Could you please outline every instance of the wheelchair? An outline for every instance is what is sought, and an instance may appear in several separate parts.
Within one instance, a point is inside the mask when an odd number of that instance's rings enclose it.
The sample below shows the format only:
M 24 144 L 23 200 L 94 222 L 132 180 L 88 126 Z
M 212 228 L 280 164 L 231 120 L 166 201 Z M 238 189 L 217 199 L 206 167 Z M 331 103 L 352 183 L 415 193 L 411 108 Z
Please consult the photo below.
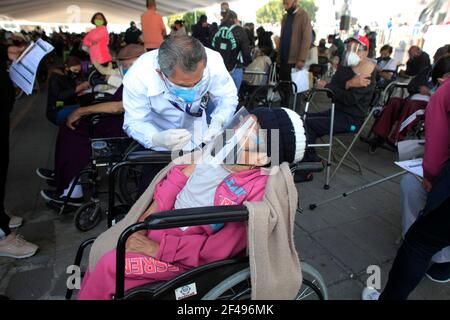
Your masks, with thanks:
M 274 62 L 269 69 L 269 73 L 264 72 L 246 71 L 243 73 L 246 75 L 260 75 L 264 76 L 266 80 L 262 85 L 258 86 L 250 85 L 244 82 L 241 87 L 239 94 L 239 99 L 242 105 L 246 107 L 249 111 L 257 108 L 261 106 L 267 106 L 270 99 L 271 92 L 277 82 L 276 79 L 276 65 Z
M 408 85 L 409 84 L 395 81 L 391 81 L 387 86 L 377 86 L 376 91 L 377 98 L 373 104 L 373 115 L 375 120 L 370 127 L 365 136 L 361 135 L 360 140 L 363 142 L 368 143 L 368 150 L 369 154 L 374 154 L 378 146 L 373 144 L 372 142 L 376 135 L 374 134 L 373 130 L 381 116 L 386 105 L 387 105 L 391 98 L 396 97 L 405 98 L 409 96 L 408 89 Z M 381 147 L 390 151 L 394 151 L 391 149 L 393 148 L 386 145 L 381 145 Z
M 74 190 L 76 184 L 82 180 L 82 178 L 86 178 L 86 181 L 82 182 L 83 187 L 87 186 L 91 186 L 91 199 L 75 210 L 74 220 L 76 228 L 80 231 L 85 232 L 93 229 L 101 222 L 103 215 L 102 203 L 100 199 L 100 194 L 107 194 L 109 200 L 114 204 L 109 205 L 106 213 L 107 219 L 107 226 L 110 227 L 114 224 L 114 217 L 124 215 L 131 207 L 134 202 L 136 191 L 132 186 L 133 184 L 137 187 L 140 182 L 140 177 L 139 170 L 135 170 L 135 166 L 139 166 L 157 163 L 170 164 L 170 152 L 144 152 L 146 158 L 142 158 L 142 152 L 135 151 L 143 149 L 137 142 L 130 138 L 126 137 L 118 137 L 116 138 L 109 138 L 91 139 L 91 147 L 92 153 L 90 165 L 76 176 L 74 181 L 63 204 L 59 210 L 60 216 L 71 212 L 68 202 Z M 100 173 L 100 169 L 105 169 L 109 181 L 107 190 L 101 192 L 99 187 Z M 119 192 L 115 192 L 115 171 L 120 168 L 118 183 L 120 185 Z M 97 114 L 90 118 L 90 123 L 94 126 L 96 121 L 99 121 L 102 115 Z M 116 196 L 120 201 L 120 205 L 115 205 L 115 200 Z M 136 161 L 136 157 L 140 160 Z
M 113 297 L 114 300 L 180 300 L 180 295 L 188 300 L 249 300 L 251 296 L 251 290 L 250 271 L 248 258 L 242 257 L 216 262 L 193 269 L 167 282 L 157 282 L 134 288 L 126 292 L 124 291 L 125 271 L 125 245 L 127 240 L 133 233 L 144 230 L 153 230 L 221 223 L 236 222 L 244 222 L 248 220 L 248 210 L 243 206 L 227 206 L 225 207 L 215 207 L 177 210 L 158 213 L 150 216 L 143 222 L 128 227 L 121 235 L 117 244 L 116 267 L 116 291 Z M 295 300 L 328 300 L 328 293 L 325 283 L 319 272 L 305 262 L 301 262 L 301 269 L 303 277 L 303 282 Z M 79 248 L 75 260 L 74 265 L 80 266 L 85 249 L 94 243 L 96 238 L 85 241 Z M 66 293 L 66 299 L 71 300 L 73 289 L 68 289 Z M 194 288 L 192 295 L 187 294 Z
M 127 239 L 136 232 L 144 230 L 154 230 L 234 222 L 247 222 L 249 213 L 245 206 L 224 206 L 175 210 L 153 214 L 144 221 L 128 227 L 121 235 L 117 244 L 116 267 L 116 290 L 113 299 L 118 300 L 168 300 L 179 299 L 180 294 L 188 300 L 198 299 L 205 300 L 248 300 L 251 296 L 251 287 L 249 261 L 247 256 L 216 262 L 193 269 L 169 281 L 149 284 L 124 292 L 125 266 L 125 247 Z M 123 161 L 115 164 L 109 169 L 109 193 L 108 228 L 119 221 L 129 210 L 132 206 L 125 204 L 115 206 L 115 178 L 124 168 L 159 163 L 169 163 L 171 154 L 152 151 L 132 151 L 139 149 L 132 145 Z M 296 297 L 297 300 L 328 300 L 328 292 L 324 280 L 319 272 L 305 262 L 301 262 L 301 269 L 303 276 L 303 284 Z M 81 263 L 85 249 L 92 245 L 96 239 L 92 238 L 82 243 L 77 252 L 74 265 L 81 267 Z M 303 171 L 307 172 L 324 170 L 317 168 L 317 164 L 299 163 L 291 166 L 291 172 Z M 70 300 L 74 291 L 68 288 L 65 299 Z M 191 296 L 185 293 L 195 287 L 196 294 Z M 302 214 L 304 209 L 298 208 L 297 213 Z

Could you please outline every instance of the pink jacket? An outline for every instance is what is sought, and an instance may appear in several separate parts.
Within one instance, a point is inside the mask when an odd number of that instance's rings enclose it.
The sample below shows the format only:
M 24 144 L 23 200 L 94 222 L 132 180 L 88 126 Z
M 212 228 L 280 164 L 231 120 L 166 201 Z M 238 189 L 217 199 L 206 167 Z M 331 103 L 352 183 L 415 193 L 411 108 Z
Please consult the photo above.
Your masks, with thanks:
M 194 227 L 190 227 L 184 230 L 180 229 L 154 230 L 147 233 L 149 238 L 159 243 L 160 248 L 155 258 L 142 255 L 126 253 L 125 272 L 126 277 L 125 286 L 126 290 L 148 283 L 169 280 L 191 268 L 234 257 L 243 252 L 247 245 L 247 236 L 246 223 L 228 223 L 223 225 L 210 225 Z M 214 203 L 216 206 L 235 205 L 240 205 L 247 201 L 252 202 L 258 202 L 263 200 L 268 175 L 261 174 L 261 169 L 257 169 L 229 175 L 220 185 L 216 191 Z M 86 272 L 78 298 L 87 300 L 110 299 L 115 290 L 115 249 L 104 255 L 96 265 L 92 273 Z M 188 178 L 181 171 L 187 166 L 175 166 L 169 172 L 166 178 L 159 183 L 155 189 L 154 198 L 158 205 L 157 212 L 172 210 L 178 194 L 186 185 Z
M 110 54 L 108 46 L 109 42 L 109 34 L 106 26 L 100 26 L 92 30 L 87 34 L 83 40 L 84 45 L 90 48 L 89 53 L 90 53 L 91 63 L 95 63 L 102 64 L 112 61 L 112 58 Z
M 191 268 L 232 257 L 244 250 L 246 246 L 246 223 L 230 223 L 223 226 L 214 225 L 191 227 L 184 231 L 180 229 L 156 230 L 148 232 L 149 238 L 160 243 L 160 249 L 155 259 Z M 258 169 L 230 175 L 217 188 L 214 201 L 214 206 L 237 205 L 242 204 L 246 201 L 255 202 L 262 201 L 268 176 L 262 175 Z M 155 191 L 154 198 L 158 204 L 158 211 L 173 210 L 177 196 L 187 183 L 188 179 L 181 171 L 187 166 L 176 166 L 169 173 L 166 179 L 159 184 Z M 216 231 L 221 228 L 221 232 Z
M 450 159 L 450 79 L 448 79 L 440 86 L 435 94 L 433 94 L 427 107 L 426 112 L 425 132 L 426 136 L 425 152 L 423 164 L 424 173 L 424 177 L 431 182 L 434 180 L 443 168 L 444 164 Z

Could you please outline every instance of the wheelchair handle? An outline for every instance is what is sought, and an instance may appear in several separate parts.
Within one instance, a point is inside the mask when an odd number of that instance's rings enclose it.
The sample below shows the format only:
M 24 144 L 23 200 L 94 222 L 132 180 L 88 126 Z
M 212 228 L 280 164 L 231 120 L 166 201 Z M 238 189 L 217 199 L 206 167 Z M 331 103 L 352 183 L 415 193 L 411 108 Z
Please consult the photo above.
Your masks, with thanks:
M 245 206 L 220 206 L 218 207 L 207 207 L 191 209 L 184 209 L 168 211 L 153 214 L 146 218 L 144 222 L 138 223 L 130 226 L 123 231 L 118 240 L 116 252 L 116 290 L 113 298 L 116 300 L 124 298 L 126 242 L 131 235 L 137 232 L 145 230 L 157 230 L 191 226 L 199 226 L 209 224 L 215 224 L 233 222 L 243 222 L 248 220 L 249 213 Z
M 323 92 L 327 93 L 328 97 L 331 99 L 332 103 L 335 103 L 335 96 L 334 92 L 330 89 L 326 88 L 320 89 L 316 88 L 312 88 L 308 97 L 307 98 L 307 102 L 311 102 L 314 98 L 317 93 Z

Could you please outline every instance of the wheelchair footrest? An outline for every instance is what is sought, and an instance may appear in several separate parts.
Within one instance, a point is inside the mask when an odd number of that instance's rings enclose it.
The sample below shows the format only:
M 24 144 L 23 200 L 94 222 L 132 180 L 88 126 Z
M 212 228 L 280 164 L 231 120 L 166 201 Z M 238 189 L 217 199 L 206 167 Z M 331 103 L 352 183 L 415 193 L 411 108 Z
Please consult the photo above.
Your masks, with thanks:
M 315 173 L 319 173 L 323 171 L 324 170 L 324 166 L 322 162 L 302 162 L 297 164 L 292 168 L 293 172 L 300 172 Z

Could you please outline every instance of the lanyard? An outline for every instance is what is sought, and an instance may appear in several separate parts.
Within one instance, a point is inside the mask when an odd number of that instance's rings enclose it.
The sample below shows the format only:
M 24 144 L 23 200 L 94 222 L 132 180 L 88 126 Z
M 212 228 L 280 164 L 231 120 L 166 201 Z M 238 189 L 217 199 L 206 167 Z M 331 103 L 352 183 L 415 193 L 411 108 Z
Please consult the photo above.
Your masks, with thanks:
M 209 101 L 209 97 L 207 94 L 204 98 L 203 96 L 201 103 L 200 101 L 200 108 L 198 112 L 192 113 L 191 110 L 192 104 L 186 104 L 185 110 L 177 103 L 171 100 L 168 101 L 178 110 L 182 112 L 185 112 L 189 115 L 194 117 L 199 118 L 203 116 L 203 112 L 206 108 Z

